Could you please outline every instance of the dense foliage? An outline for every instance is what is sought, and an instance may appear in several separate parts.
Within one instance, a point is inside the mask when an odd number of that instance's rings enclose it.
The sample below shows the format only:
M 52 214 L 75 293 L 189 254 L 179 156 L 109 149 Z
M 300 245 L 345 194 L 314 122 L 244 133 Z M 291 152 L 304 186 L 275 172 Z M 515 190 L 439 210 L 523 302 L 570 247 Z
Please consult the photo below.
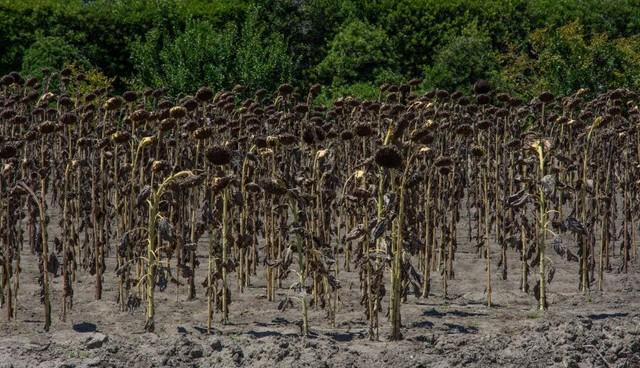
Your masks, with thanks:
M 583 87 L 596 92 L 618 87 L 638 88 L 640 80 L 640 2 L 636 0 L 603 1 L 593 0 L 319 0 L 308 1 L 286 0 L 244 1 L 164 0 L 67 0 L 0 0 L 0 74 L 20 69 L 26 74 L 37 74 L 42 67 L 58 68 L 71 60 L 90 65 L 115 80 L 115 87 L 121 91 L 130 86 L 166 86 L 172 94 L 191 93 L 203 82 L 215 88 L 230 88 L 237 84 L 247 85 L 252 90 L 259 88 L 272 89 L 281 81 L 291 81 L 303 88 L 319 82 L 330 85 L 319 98 L 327 100 L 349 93 L 370 98 L 378 93 L 376 86 L 383 82 L 401 83 L 417 77 L 424 80 L 421 88 L 467 89 L 475 79 L 486 78 L 507 91 L 530 97 L 544 90 L 565 94 Z

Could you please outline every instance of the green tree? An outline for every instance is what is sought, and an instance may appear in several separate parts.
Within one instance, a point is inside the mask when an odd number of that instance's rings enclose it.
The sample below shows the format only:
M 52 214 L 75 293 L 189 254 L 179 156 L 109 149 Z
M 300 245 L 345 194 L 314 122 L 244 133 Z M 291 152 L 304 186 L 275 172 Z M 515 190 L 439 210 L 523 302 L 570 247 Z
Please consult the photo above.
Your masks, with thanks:
M 46 36 L 38 35 L 35 42 L 25 51 L 22 61 L 22 73 L 25 75 L 41 77 L 43 68 L 48 68 L 54 70 L 60 69 L 67 64 L 76 63 L 86 68 L 90 68 L 91 66 L 87 59 L 82 54 L 79 49 L 69 44 L 63 38 L 54 36 Z
M 232 73 L 234 38 L 236 31 L 235 27 L 229 26 L 222 31 L 216 30 L 212 25 L 205 21 L 190 21 L 183 32 L 179 32 L 176 37 L 172 39 L 159 28 L 155 28 L 148 32 L 144 40 L 138 40 L 132 44 L 132 56 L 135 67 L 135 76 L 132 82 L 138 86 L 167 87 L 173 95 L 182 92 L 191 93 L 203 85 L 208 85 L 214 88 L 221 88 L 230 84 Z
M 515 49 L 501 57 L 501 62 L 504 66 L 498 75 L 497 82 L 504 89 L 534 96 L 544 90 L 548 90 L 558 95 L 568 94 L 580 88 L 588 88 L 594 93 L 613 88 L 624 87 L 637 88 L 640 69 L 640 38 L 636 36 L 611 39 L 607 34 L 599 33 L 588 36 L 580 22 L 576 21 L 557 28 L 545 28 L 536 30 L 528 37 L 528 45 L 522 49 Z
M 460 35 L 451 37 L 436 52 L 433 65 L 424 67 L 424 84 L 427 88 L 468 89 L 477 79 L 487 79 L 495 73 L 498 67 L 495 53 L 492 48 L 490 39 L 488 35 L 478 30 L 477 24 L 475 22 L 463 29 Z
M 637 0 L 617 0 L 613 1 L 591 0 L 529 0 L 524 13 L 535 28 L 549 27 L 555 29 L 574 21 L 579 21 L 586 35 L 605 33 L 612 38 L 627 37 L 640 33 L 640 18 L 638 14 L 640 5 Z
M 290 80 L 293 73 L 294 62 L 288 51 L 288 46 L 283 36 L 277 32 L 268 32 L 267 28 L 260 20 L 260 9 L 254 8 L 249 12 L 239 35 L 238 46 L 235 60 L 237 80 L 253 90 L 264 88 L 272 90 L 276 88 L 278 84 Z
M 244 83 L 252 89 L 264 88 L 273 89 L 281 82 L 290 80 L 294 63 L 287 50 L 287 45 L 282 34 L 267 32 L 260 20 L 258 9 L 252 9 L 239 30 L 232 22 L 219 29 L 207 21 L 195 20 L 188 21 L 183 31 L 177 30 L 173 38 L 159 26 L 148 32 L 145 38 L 134 42 L 132 46 L 132 56 L 136 70 L 133 82 L 139 86 L 167 87 L 172 94 L 191 93 L 204 84 L 217 89 L 230 87 L 237 83 Z
M 352 20 L 342 27 L 330 43 L 328 53 L 316 68 L 317 75 L 323 82 L 338 85 L 352 84 L 358 82 L 368 82 L 376 80 L 376 77 L 384 72 L 395 70 L 397 62 L 393 50 L 393 46 L 389 37 L 381 28 L 359 20 Z

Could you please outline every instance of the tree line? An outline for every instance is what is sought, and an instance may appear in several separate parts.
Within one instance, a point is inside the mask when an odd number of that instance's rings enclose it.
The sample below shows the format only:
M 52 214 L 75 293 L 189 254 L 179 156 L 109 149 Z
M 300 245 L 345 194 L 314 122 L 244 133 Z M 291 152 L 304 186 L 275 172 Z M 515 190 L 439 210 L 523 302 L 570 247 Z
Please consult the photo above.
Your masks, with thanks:
M 28 76 L 40 76 L 43 69 L 56 69 L 71 64 L 120 91 L 131 88 L 165 88 L 174 96 L 191 94 L 203 84 L 219 90 L 242 84 L 250 93 L 262 88 L 272 92 L 280 83 L 289 82 L 304 89 L 317 83 L 327 86 L 317 98 L 319 102 L 327 102 L 344 95 L 375 99 L 381 83 L 402 84 L 418 78 L 422 90 L 439 89 L 467 91 L 476 79 L 487 79 L 501 90 L 526 97 L 534 96 L 545 90 L 562 96 L 583 87 L 595 93 L 618 87 L 640 88 L 640 0 L 600 1 L 590 0 L 367 0 L 220 0 L 213 2 L 202 0 L 68 0 L 63 2 L 52 0 L 0 1 L 0 74 L 18 70 Z

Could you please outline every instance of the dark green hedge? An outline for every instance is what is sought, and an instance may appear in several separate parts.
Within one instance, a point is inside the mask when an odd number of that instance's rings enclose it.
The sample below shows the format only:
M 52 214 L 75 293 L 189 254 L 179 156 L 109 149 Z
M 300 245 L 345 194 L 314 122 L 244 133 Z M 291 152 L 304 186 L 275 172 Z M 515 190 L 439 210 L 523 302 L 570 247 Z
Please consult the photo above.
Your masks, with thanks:
M 301 86 L 319 82 L 329 86 L 321 97 L 330 99 L 346 93 L 374 96 L 376 83 L 402 82 L 415 77 L 424 78 L 423 88 L 466 89 L 476 78 L 488 78 L 503 89 L 527 96 L 546 88 L 560 94 L 581 87 L 599 89 L 623 86 L 640 88 L 640 1 L 636 0 L 346 0 L 155 0 L 65 0 L 0 0 L 0 74 L 16 70 L 31 71 L 48 62 L 54 64 L 76 57 L 116 79 L 116 88 L 121 90 L 130 86 L 167 84 L 173 93 L 191 93 L 201 82 L 217 87 L 230 87 L 237 83 L 249 84 L 254 89 L 259 83 L 268 88 L 285 79 Z M 190 36 L 201 43 L 185 42 Z

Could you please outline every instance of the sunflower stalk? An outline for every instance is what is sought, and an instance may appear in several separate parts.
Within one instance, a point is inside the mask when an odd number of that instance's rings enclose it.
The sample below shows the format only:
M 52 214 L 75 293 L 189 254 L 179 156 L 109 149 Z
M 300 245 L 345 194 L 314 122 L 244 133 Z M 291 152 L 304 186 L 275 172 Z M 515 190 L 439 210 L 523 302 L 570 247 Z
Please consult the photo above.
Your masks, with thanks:
M 175 180 L 179 179 L 183 179 L 193 175 L 190 171 L 181 171 L 166 178 L 155 191 L 151 193 L 150 199 L 147 200 L 148 208 L 147 245 L 146 270 L 144 276 L 146 285 L 145 291 L 146 301 L 147 302 L 145 315 L 146 319 L 145 324 L 145 331 L 152 332 L 155 330 L 155 309 L 154 298 L 156 274 L 157 266 L 159 262 L 157 252 L 158 232 L 157 234 L 158 221 L 160 216 L 159 211 L 160 202 L 168 185 Z

